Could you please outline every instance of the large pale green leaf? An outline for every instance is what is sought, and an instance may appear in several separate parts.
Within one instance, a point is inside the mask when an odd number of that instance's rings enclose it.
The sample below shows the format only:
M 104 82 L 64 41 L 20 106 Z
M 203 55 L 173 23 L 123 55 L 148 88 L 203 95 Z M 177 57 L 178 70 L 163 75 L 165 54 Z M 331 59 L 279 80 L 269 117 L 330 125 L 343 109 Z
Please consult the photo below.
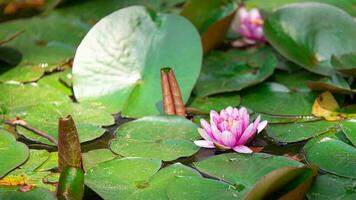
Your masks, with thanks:
M 344 10 L 353 16 L 356 16 L 356 8 L 355 10 L 356 1 L 354 0 L 267 0 L 263 1 L 257 0 L 249 0 L 245 3 L 247 7 L 256 7 L 265 11 L 271 12 L 278 8 L 291 3 L 308 2 L 317 2 L 330 4 L 338 7 Z
M 322 170 L 342 176 L 352 178 L 356 178 L 356 148 L 348 144 L 347 144 L 340 140 L 328 136 L 330 135 L 325 135 L 311 140 L 304 146 L 305 156 L 308 162 L 315 165 L 319 166 Z
M 330 5 L 317 3 L 298 3 L 288 5 L 277 10 L 265 21 L 264 28 L 265 35 L 272 46 L 278 50 L 282 55 L 310 71 L 324 75 L 331 75 L 334 71 L 330 61 L 332 54 L 337 56 L 356 51 L 356 23 L 350 15 L 338 8 Z
M 224 154 L 212 157 L 202 161 L 194 163 L 198 170 L 204 173 L 217 178 L 223 180 L 236 187 L 240 189 L 238 194 L 240 198 L 244 197 L 248 191 L 250 191 L 255 183 L 262 177 L 268 173 L 274 170 L 282 167 L 293 166 L 302 166 L 303 164 L 285 157 L 268 155 L 269 154 L 255 153 L 250 155 L 231 153 L 229 154 Z
M 291 142 L 299 142 L 317 136 L 326 132 L 335 127 L 335 123 L 322 120 L 318 121 L 302 122 L 296 122 L 280 124 L 270 124 L 267 129 L 267 135 L 277 141 L 282 142 L 290 143 Z
M 286 86 L 278 83 L 270 82 L 266 82 L 268 83 L 263 83 L 253 88 L 247 90 L 241 93 L 242 99 L 242 105 L 247 107 L 255 111 L 264 113 L 268 114 L 281 115 L 291 115 L 295 116 L 300 115 L 311 115 L 311 109 L 317 94 L 309 91 L 295 89 L 286 87 Z
M 27 192 L 20 192 L 18 191 L 19 187 L 0 187 L 0 199 L 3 200 L 55 200 L 57 199 L 52 192 L 42 188 L 35 188 Z
M 26 161 L 29 155 L 29 151 L 26 145 L 22 143 L 16 141 L 16 139 L 10 134 L 5 131 L 0 129 L 0 164 L 1 162 L 0 169 L 0 178 L 1 178 L 9 172 Z
M 307 82 L 308 87 L 312 90 L 321 91 L 328 91 L 333 93 L 348 94 L 352 94 L 356 92 L 356 90 L 355 89 L 351 89 L 348 82 L 342 77 L 340 75 L 334 74 L 330 77 L 325 77 L 318 80 L 312 80 Z
M 210 52 L 204 59 L 203 68 L 198 81 L 195 87 L 194 92 L 197 96 L 201 97 L 224 92 L 228 92 L 239 91 L 247 87 L 258 84 L 268 78 L 273 72 L 277 64 L 277 60 L 272 53 L 265 49 L 256 50 L 252 49 L 248 51 L 232 50 L 225 52 L 220 51 Z M 258 55 L 263 54 L 264 56 Z
M 337 176 L 329 174 L 325 174 L 325 175 L 318 176 L 312 187 L 308 193 L 307 196 L 309 200 L 333 200 L 337 199 L 348 200 L 352 200 L 356 199 L 356 190 L 355 186 L 356 184 L 356 180 L 354 179 L 350 179 Z
M 73 118 L 76 123 L 80 141 L 83 142 L 92 140 L 102 135 L 106 131 L 101 126 L 114 124 L 114 118 L 108 113 L 101 106 L 97 106 L 85 105 L 73 103 L 40 103 L 29 108 L 25 111 L 27 112 L 20 116 L 24 120 L 30 125 L 35 128 L 45 132 L 55 138 L 58 138 L 58 119 L 61 117 L 66 117 L 71 114 Z M 47 144 L 51 144 L 49 141 L 25 129 L 26 128 L 18 127 L 18 132 L 26 137 L 31 139 L 37 141 Z
M 167 161 L 174 160 L 180 157 L 184 157 L 192 155 L 200 149 L 192 141 L 200 137 L 197 131 L 198 126 L 184 118 L 176 116 L 163 115 L 161 116 L 151 116 L 142 118 L 125 124 L 119 127 L 117 131 L 117 139 L 112 140 L 110 147 L 114 152 L 125 157 L 129 156 L 161 159 Z
M 200 72 L 202 52 L 199 35 L 191 23 L 182 17 L 170 14 L 159 14 L 140 6 L 132 6 L 115 12 L 99 21 L 88 33 L 78 48 L 76 54 L 73 65 L 73 82 L 75 96 L 80 101 L 98 101 L 109 107 L 113 113 L 122 111 L 124 116 L 137 117 L 154 114 L 158 114 L 161 108 L 161 101 L 162 97 L 160 87 L 160 67 L 171 67 L 174 71 L 181 89 L 183 100 L 186 102 Z

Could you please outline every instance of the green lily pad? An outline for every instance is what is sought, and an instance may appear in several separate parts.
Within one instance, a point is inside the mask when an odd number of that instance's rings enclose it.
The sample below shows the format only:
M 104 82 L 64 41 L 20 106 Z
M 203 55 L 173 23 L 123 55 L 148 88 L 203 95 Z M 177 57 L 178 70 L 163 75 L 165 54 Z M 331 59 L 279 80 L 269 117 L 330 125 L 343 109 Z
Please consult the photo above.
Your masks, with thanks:
M 327 135 L 325 136 L 321 136 L 311 140 L 304 146 L 305 156 L 308 162 L 315 165 L 319 166 L 322 170 L 341 176 L 352 178 L 356 178 L 356 171 L 353 169 L 356 169 L 356 148 L 341 141 L 333 138 Z
M 0 75 L 0 82 L 28 82 L 35 81 L 41 78 L 45 71 L 45 69 L 35 65 L 22 65 L 24 66 L 19 66 L 11 68 L 8 68 L 4 70 L 1 70 Z
M 89 32 L 78 47 L 73 65 L 73 85 L 76 98 L 81 102 L 90 101 L 101 102 L 114 113 L 121 111 L 124 116 L 135 117 L 157 114 L 161 111 L 161 102 L 162 96 L 160 88 L 160 69 L 164 67 L 171 67 L 176 75 L 181 91 L 184 102 L 186 102 L 197 79 L 200 71 L 202 56 L 202 50 L 199 35 L 191 23 L 182 17 L 171 14 L 159 14 L 140 6 L 133 6 L 116 11 L 100 20 Z
M 65 95 L 69 96 L 73 95 L 72 91 L 73 90 L 69 87 L 64 83 L 63 83 L 61 78 L 66 76 L 70 70 L 66 70 L 66 71 L 55 73 L 48 75 L 40 79 L 37 83 L 41 86 L 46 86 L 53 89 L 63 93 Z
M 282 84 L 271 82 L 266 82 L 268 83 L 263 83 L 253 88 L 247 90 L 239 94 L 242 96 L 242 105 L 247 107 L 252 110 L 258 112 L 275 115 L 290 115 L 295 116 L 304 115 L 308 116 L 311 115 L 312 106 L 318 94 L 313 92 L 291 89 Z
M 22 165 L 19 167 L 23 170 L 28 171 L 34 171 L 38 168 L 49 159 L 50 153 L 46 150 L 40 150 L 30 149 L 30 155 L 26 162 Z
M 252 188 L 257 181 L 262 177 L 270 172 L 274 170 L 282 167 L 293 166 L 302 166 L 303 164 L 285 157 L 268 155 L 268 154 L 259 153 L 255 153 L 250 155 L 231 153 L 227 154 L 224 154 L 212 157 L 202 161 L 194 163 L 198 170 L 204 173 L 222 180 L 236 187 L 240 188 L 240 193 L 241 197 L 245 196 Z
M 138 191 L 135 192 L 127 198 L 131 200 L 152 199 L 170 199 L 168 193 L 168 185 L 171 185 L 172 182 L 183 177 L 197 177 L 201 178 L 201 175 L 195 170 L 189 167 L 185 166 L 180 163 L 176 163 L 174 164 L 162 169 L 152 176 L 149 180 L 146 187 L 138 188 Z M 182 192 L 185 190 L 181 190 Z
M 221 0 L 215 1 L 217 0 L 210 0 L 203 3 L 198 0 L 188 0 L 184 6 L 180 14 L 190 20 L 199 31 L 201 33 L 203 33 L 213 24 L 230 14 L 233 13 L 237 6 L 236 2 L 232 0 L 225 1 Z
M 33 106 L 40 103 L 50 102 L 57 103 L 66 102 L 70 102 L 69 96 L 66 96 L 59 92 L 51 89 L 47 87 L 43 87 L 28 85 L 20 85 L 0 84 L 0 93 L 3 95 L 0 95 L 0 110 L 3 110 L 3 114 L 11 116 L 8 117 L 16 117 L 17 115 L 21 115 L 26 114 L 27 109 L 29 109 Z
M 100 127 L 102 126 L 114 124 L 114 118 L 110 114 L 106 112 L 104 108 L 97 106 L 92 106 L 73 103 L 43 103 L 32 106 L 26 110 L 26 114 L 22 115 L 21 114 L 21 118 L 33 127 L 42 131 L 54 137 L 54 138 L 58 138 L 58 119 L 61 117 L 66 117 L 67 115 L 71 115 L 76 123 L 80 141 L 83 142 L 92 140 L 102 135 L 106 130 Z M 47 144 L 51 144 L 48 140 L 33 133 L 21 127 L 18 127 L 18 132 L 26 137 L 36 141 Z
M 102 198 L 110 200 L 111 199 L 128 199 L 132 200 L 137 199 L 168 199 L 166 192 L 168 186 L 175 180 L 182 177 L 201 177 L 198 172 L 191 168 L 178 163 L 169 166 L 160 170 L 159 170 L 161 163 L 159 160 L 155 160 L 140 158 L 124 158 L 120 159 L 116 159 L 101 163 L 95 167 L 89 169 L 85 177 L 85 184 L 99 194 Z
M 167 191 L 168 199 L 173 200 L 182 200 L 182 199 L 186 200 L 209 199 L 222 199 L 226 200 L 233 199 L 241 199 L 241 195 L 237 189 L 233 186 L 223 182 L 215 180 L 198 177 L 182 177 L 177 179 L 168 186 Z
M 0 199 L 5 200 L 55 200 L 57 199 L 53 193 L 43 188 L 37 188 L 37 187 L 27 192 L 22 192 L 18 191 L 19 187 L 15 186 L 17 187 L 0 187 Z
M 335 127 L 335 123 L 322 120 L 318 121 L 302 122 L 289 123 L 279 124 L 270 124 L 267 129 L 266 131 L 267 131 L 268 136 L 280 142 L 290 143 L 293 142 L 300 142 L 327 132 Z
M 295 90 L 307 92 L 311 90 L 307 86 L 308 81 L 311 81 L 324 78 L 324 77 L 310 72 L 303 69 L 300 69 L 300 70 L 289 72 L 276 71 L 272 77 L 273 81 L 284 85 L 290 89 L 291 90 Z
M 101 163 L 97 166 L 90 169 L 86 172 L 85 179 L 85 184 L 97 193 L 103 198 L 108 200 L 113 199 L 117 200 L 120 199 L 126 199 L 136 191 L 144 188 L 149 186 L 149 181 L 150 177 L 156 173 L 160 169 L 161 165 L 161 161 L 155 159 L 133 158 L 123 158 L 121 159 L 116 159 L 109 161 Z
M 224 109 L 229 106 L 237 107 L 240 103 L 242 98 L 238 95 L 234 94 L 221 94 L 223 95 L 218 95 L 206 97 L 200 97 L 202 98 L 196 97 L 191 97 L 187 104 L 187 107 L 189 107 L 193 110 L 203 113 L 208 113 L 212 110 L 220 111 L 220 110 Z
M 350 15 L 355 16 L 356 16 L 356 11 L 354 7 L 355 3 L 353 0 L 336 0 L 338 1 L 332 0 L 270 0 L 266 1 L 254 0 L 250 0 L 246 2 L 246 6 L 249 7 L 256 7 L 265 11 L 271 12 L 282 6 L 293 3 L 308 2 L 317 2 L 329 4 L 333 5 L 342 9 L 349 13 Z
M 341 122 L 341 127 L 348 140 L 350 140 L 352 144 L 356 147 L 356 120 L 349 120 L 345 121 L 341 121 L 340 124 Z
M 318 176 L 312 187 L 308 193 L 307 196 L 309 200 L 333 200 L 337 199 L 350 200 L 356 199 L 356 180 L 354 179 L 345 178 L 329 174 L 323 174 L 325 175 Z
M 331 58 L 331 62 L 334 68 L 339 71 L 345 74 L 349 75 L 356 76 L 356 52 L 351 52 L 353 53 L 345 54 L 338 56 L 333 55 Z
M 26 161 L 29 156 L 29 151 L 26 145 L 20 142 L 17 142 L 15 138 L 4 130 L 0 130 L 0 164 L 1 162 L 0 169 L 0 179 L 4 176 L 9 172 L 17 167 Z
M 283 7 L 274 12 L 264 23 L 264 32 L 267 39 L 271 44 L 275 48 L 285 57 L 310 71 L 323 75 L 331 75 L 335 71 L 331 64 L 330 60 L 332 55 L 338 56 L 344 54 L 356 51 L 356 40 L 354 36 L 356 35 L 356 24 L 352 17 L 342 10 L 336 7 L 327 4 L 313 3 L 308 3 L 301 3 L 291 4 Z
M 111 160 L 115 158 L 120 157 L 108 149 L 95 149 L 97 150 L 92 150 L 88 152 L 82 154 L 83 161 L 83 165 L 84 171 L 88 171 L 90 168 L 94 167 L 103 162 Z
M 159 116 L 149 116 L 125 124 L 119 127 L 117 131 L 117 139 L 112 140 L 110 147 L 117 154 L 127 157 L 139 157 L 160 159 L 167 161 L 174 160 L 180 157 L 186 157 L 192 155 L 200 149 L 193 143 L 193 140 L 200 138 L 200 137 L 197 131 L 198 126 L 190 121 L 182 117 L 165 115 Z
M 231 50 L 226 52 L 219 52 L 217 51 L 211 52 L 205 57 L 201 74 L 197 83 L 194 89 L 194 93 L 199 97 L 201 97 L 226 92 L 239 91 L 247 87 L 258 84 L 266 79 L 273 74 L 273 72 L 277 64 L 277 61 L 273 54 L 267 51 L 266 56 L 257 62 L 252 57 L 259 51 L 251 50 L 249 52 L 237 50 Z
M 38 187 L 45 188 L 53 192 L 56 190 L 56 186 L 52 184 L 54 180 L 54 182 L 58 182 L 59 174 L 48 171 L 40 170 L 40 167 L 44 165 L 49 158 L 50 154 L 47 150 L 35 150 L 31 149 L 29 157 L 27 161 L 22 165 L 18 168 L 8 174 L 4 177 L 3 181 L 8 180 L 14 180 L 15 183 L 17 179 L 18 180 L 22 180 L 23 184 L 17 181 L 19 185 L 30 185 Z M 52 183 L 47 183 L 46 181 L 47 177 L 51 177 Z
M 348 82 L 342 77 L 338 75 L 335 74 L 330 77 L 325 77 L 318 80 L 312 81 L 308 81 L 307 83 L 308 87 L 312 90 L 321 91 L 329 91 L 334 93 L 345 94 L 352 94 L 356 92 L 356 90 L 355 89 L 351 89 Z
M 58 167 L 58 152 L 51 152 L 49 155 L 48 159 L 41 165 L 35 170 L 37 171 L 48 171 L 50 170 Z
M 23 81 L 33 81 L 39 74 L 45 72 L 41 68 L 51 71 L 54 68 L 61 66 L 74 56 L 75 50 L 80 41 L 88 30 L 90 26 L 76 18 L 72 17 L 67 17 L 56 15 L 50 15 L 46 17 L 36 17 L 27 19 L 15 20 L 0 24 L 0 39 L 19 31 L 25 31 L 3 46 L 13 48 L 19 51 L 22 55 L 22 60 L 13 73 L 10 69 L 11 76 L 7 75 L 4 77 L 0 76 L 2 81 L 4 81 L 6 77 L 11 80 L 16 74 L 16 79 Z M 23 74 L 17 74 L 22 71 L 27 71 Z M 34 66 L 31 68 L 27 67 L 29 66 Z

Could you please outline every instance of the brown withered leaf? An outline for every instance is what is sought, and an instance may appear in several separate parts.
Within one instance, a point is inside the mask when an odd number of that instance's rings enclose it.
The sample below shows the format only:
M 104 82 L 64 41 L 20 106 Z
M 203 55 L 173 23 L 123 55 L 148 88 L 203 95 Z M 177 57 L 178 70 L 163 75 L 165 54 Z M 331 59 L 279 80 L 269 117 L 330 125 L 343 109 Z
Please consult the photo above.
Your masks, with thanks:
M 82 169 L 82 161 L 81 150 L 78 133 L 77 132 L 76 126 L 72 117 L 68 116 L 67 118 L 61 118 L 59 119 L 58 128 L 59 137 L 58 142 L 58 159 L 59 169 L 60 171 L 66 167 L 73 167 Z

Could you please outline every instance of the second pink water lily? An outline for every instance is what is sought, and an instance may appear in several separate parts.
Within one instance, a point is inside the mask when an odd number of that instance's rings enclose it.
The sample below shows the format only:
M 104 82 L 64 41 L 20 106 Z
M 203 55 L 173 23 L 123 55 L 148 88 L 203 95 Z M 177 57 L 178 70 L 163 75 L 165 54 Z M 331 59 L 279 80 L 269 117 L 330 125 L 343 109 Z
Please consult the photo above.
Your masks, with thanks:
M 246 109 L 243 107 L 239 109 L 231 107 L 221 110 L 219 114 L 215 110 L 210 111 L 210 125 L 206 120 L 202 119 L 201 124 L 202 128 L 199 128 L 198 131 L 204 140 L 198 140 L 193 142 L 198 146 L 206 148 L 217 148 L 226 150 L 227 149 L 232 149 L 237 152 L 242 153 L 252 153 L 252 150 L 246 146 L 254 137 L 256 133 L 260 133 L 267 125 L 267 121 L 260 121 L 260 116 L 257 117 L 253 123 L 250 123 L 249 114 Z

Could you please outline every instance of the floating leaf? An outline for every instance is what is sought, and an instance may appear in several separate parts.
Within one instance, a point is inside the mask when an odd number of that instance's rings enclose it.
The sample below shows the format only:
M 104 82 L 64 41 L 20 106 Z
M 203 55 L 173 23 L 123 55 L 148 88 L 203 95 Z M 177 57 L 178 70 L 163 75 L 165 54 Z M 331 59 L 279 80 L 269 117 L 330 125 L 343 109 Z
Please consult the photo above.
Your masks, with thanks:
M 65 70 L 65 71 L 48 75 L 40 79 L 37 83 L 41 86 L 47 86 L 48 88 L 52 88 L 61 92 L 65 95 L 70 96 L 72 95 L 72 91 L 70 87 L 72 85 L 65 85 L 69 83 L 63 83 L 62 81 L 62 77 L 66 77 L 67 74 L 68 76 L 68 71 L 71 71 L 69 70 Z M 68 81 L 67 79 L 66 81 Z
M 0 164 L 1 162 L 0 169 L 0 179 L 4 176 L 9 172 L 17 167 L 26 161 L 29 156 L 29 151 L 26 145 L 22 143 L 16 141 L 16 139 L 10 134 L 5 131 L 0 129 Z
M 35 65 L 22 65 L 24 66 L 19 66 L 11 68 L 6 68 L 5 70 L 1 70 L 0 75 L 0 82 L 28 82 L 35 81 L 41 78 L 45 71 L 45 69 L 37 66 Z
M 320 117 L 322 117 L 329 121 L 334 121 L 349 118 L 355 117 L 356 113 L 345 113 L 337 112 L 340 108 L 337 102 L 331 93 L 327 91 L 318 96 L 315 101 L 312 108 L 312 112 L 315 116 Z
M 353 16 L 356 16 L 356 12 L 354 8 L 355 3 L 354 1 L 342 0 L 337 1 L 333 0 L 270 0 L 266 1 L 254 0 L 250 0 L 246 2 L 246 6 L 249 7 L 256 7 L 265 11 L 271 12 L 282 6 L 293 3 L 308 2 L 317 2 L 329 4 L 336 6 L 344 10 Z
M 329 122 L 322 120 L 318 120 L 320 121 L 300 122 L 293 123 L 275 124 L 270 124 L 267 129 L 267 132 L 268 136 L 280 142 L 287 142 L 285 143 L 298 142 L 303 141 L 322 134 L 327 132 L 335 127 L 335 123 Z
M 43 188 L 35 188 L 27 192 L 22 192 L 18 191 L 19 189 L 19 187 L 0 187 L 0 199 L 5 200 L 54 200 L 58 199 L 53 195 L 53 193 Z
M 277 63 L 276 59 L 273 54 L 267 51 L 264 53 L 268 54 L 258 62 L 256 67 L 256 62 L 251 58 L 261 50 L 253 50 L 253 49 L 248 52 L 237 50 L 232 50 L 225 52 L 214 51 L 209 53 L 204 59 L 203 68 L 198 81 L 195 87 L 194 92 L 198 97 L 202 97 L 225 92 L 239 91 L 247 87 L 258 84 L 266 79 L 271 75 L 272 75 Z M 250 61 L 253 61 L 250 65 Z
M 18 31 L 24 31 L 24 32 L 11 41 L 5 44 L 4 46 L 13 48 L 19 51 L 22 55 L 22 61 L 15 69 L 19 72 L 24 70 L 29 71 L 25 74 L 16 74 L 16 79 L 22 79 L 19 81 L 29 81 L 34 80 L 35 74 L 39 75 L 40 72 L 44 72 L 42 68 L 47 70 L 51 70 L 65 64 L 68 60 L 74 56 L 75 49 L 84 35 L 88 30 L 90 26 L 78 19 L 71 17 L 67 17 L 56 15 L 50 15 L 46 17 L 35 17 L 27 19 L 15 20 L 0 24 L 0 39 Z M 13 78 L 13 76 L 9 76 L 8 78 Z M 31 68 L 27 66 L 33 66 Z M 2 79 L 4 81 L 3 76 Z
M 330 62 L 331 56 L 334 55 L 338 56 L 344 54 L 356 51 L 356 40 L 354 36 L 356 35 L 356 29 L 355 22 L 352 17 L 342 10 L 330 5 L 310 2 L 308 3 L 299 3 L 287 5 L 277 10 L 265 20 L 264 27 L 264 32 L 267 39 L 271 44 L 274 47 L 285 57 L 310 71 L 324 75 L 329 75 L 333 74 L 334 70 Z M 335 24 L 331 28 L 330 24 Z
M 352 178 L 356 178 L 356 171 L 353 169 L 356 169 L 356 148 L 341 141 L 333 138 L 329 137 L 329 135 L 324 135 L 326 136 L 321 136 L 311 140 L 304 146 L 305 156 L 308 162 L 315 165 L 319 166 L 322 170 L 342 176 Z
M 58 138 L 58 118 L 62 117 L 66 117 L 68 115 L 72 115 L 74 120 L 76 121 L 80 142 L 90 141 L 102 135 L 106 131 L 100 126 L 106 125 L 110 125 L 114 123 L 114 118 L 104 110 L 106 109 L 99 106 L 94 106 L 72 103 L 43 103 L 32 106 L 28 109 L 26 111 L 25 115 L 20 117 L 24 120 L 30 125 L 38 129 L 47 133 L 55 138 Z M 51 144 L 50 142 L 43 138 L 19 126 L 18 132 L 31 139 L 37 141 L 47 144 Z
M 356 183 L 355 179 L 350 179 L 337 176 L 329 174 L 323 174 L 325 175 L 318 176 L 312 187 L 308 193 L 307 196 L 309 200 L 334 200 L 336 199 L 351 200 L 356 198 L 356 189 L 355 187 Z
M 28 85 L 20 85 L 0 84 L 0 93 L 3 95 L 0 95 L 0 109 L 3 110 L 5 115 L 11 115 L 8 117 L 17 117 L 15 116 L 26 114 L 27 109 L 29 109 L 33 106 L 40 103 L 50 102 L 57 103 L 66 102 L 70 102 L 70 98 L 57 91 L 51 89 L 47 87 L 43 87 Z
M 290 115 L 294 116 L 303 115 L 311 115 L 311 109 L 314 101 L 318 93 L 314 93 L 307 91 L 291 89 L 284 85 L 272 82 L 266 82 L 268 83 L 263 83 L 253 88 L 247 90 L 241 93 L 242 99 L 242 105 L 247 107 L 257 112 L 275 115 Z
M 223 182 L 215 180 L 198 177 L 180 177 L 173 182 L 168 186 L 167 191 L 168 199 L 173 200 L 179 200 L 183 199 L 186 200 L 209 199 L 222 199 L 226 200 L 233 199 L 237 199 L 242 196 L 237 189 L 233 186 Z
M 186 157 L 192 155 L 200 149 L 191 141 L 200 137 L 197 131 L 198 126 L 186 119 L 178 116 L 160 115 L 162 116 L 149 116 L 124 124 L 117 129 L 117 139 L 112 140 L 110 147 L 117 154 L 127 157 L 137 157 L 161 159 L 167 161 L 174 160 L 180 157 Z
M 256 183 L 251 191 L 247 195 L 245 199 L 247 200 L 264 199 L 299 199 L 301 200 L 305 198 L 305 195 L 309 189 L 313 181 L 313 178 L 317 175 L 317 170 L 310 167 L 284 167 L 273 171 L 264 176 Z
M 240 188 L 239 192 L 242 197 L 246 195 L 252 188 L 255 183 L 261 178 L 270 172 L 276 169 L 289 166 L 294 167 L 302 166 L 302 163 L 289 159 L 285 157 L 268 155 L 268 154 L 259 153 L 255 153 L 250 155 L 239 154 L 233 153 L 224 154 L 212 157 L 202 161 L 194 163 L 198 170 L 210 176 L 216 177 L 227 182 L 232 185 L 236 187 Z
M 350 88 L 350 87 L 347 81 L 340 76 L 335 74 L 330 77 L 331 78 L 325 77 L 315 81 L 308 81 L 307 83 L 308 87 L 312 90 L 321 91 L 329 91 L 334 93 L 347 94 L 352 94 L 356 92 L 356 90 Z
M 196 97 L 191 97 L 187 104 L 187 106 L 190 110 L 190 112 L 195 111 L 193 112 L 198 112 L 207 114 L 211 111 L 209 110 L 214 110 L 219 111 L 226 108 L 226 107 L 231 106 L 237 107 L 240 103 L 242 98 L 238 95 L 234 94 L 221 94 L 223 95 L 218 95 L 206 97 L 200 97 L 202 98 Z
M 85 184 L 97 193 L 103 198 L 108 200 L 113 199 L 117 200 L 120 199 L 126 199 L 136 191 L 149 186 L 149 181 L 150 177 L 156 173 L 160 169 L 161 165 L 161 161 L 155 159 L 133 158 L 124 158 L 120 159 L 115 159 L 110 161 L 104 162 L 86 172 L 85 177 Z
M 342 130 L 348 139 L 349 140 L 350 140 L 352 144 L 356 147 L 356 120 L 352 119 L 351 120 L 347 120 L 343 121 L 340 122 Z
M 156 89 L 160 87 L 160 69 L 167 66 L 173 68 L 182 92 L 183 101 L 186 102 L 197 79 L 200 71 L 202 52 L 198 33 L 190 23 L 182 17 L 170 14 L 158 14 L 139 6 L 132 6 L 115 12 L 99 21 L 88 33 L 78 48 L 73 64 L 74 90 L 76 98 L 80 101 L 93 101 L 100 102 L 109 107 L 113 114 L 122 110 L 123 116 L 138 117 L 159 113 L 161 104 L 161 91 Z
M 333 55 L 331 58 L 331 62 L 333 67 L 337 70 L 345 74 L 349 75 L 356 76 L 356 52 L 351 52 L 353 53 L 345 54 L 338 56 Z
M 113 153 L 111 150 L 107 149 L 96 149 L 82 154 L 83 160 L 83 167 L 85 171 L 87 171 L 91 168 L 96 166 L 100 163 L 111 160 L 119 156 Z
M 203 2 L 196 0 L 190 0 L 185 3 L 182 10 L 180 14 L 192 22 L 202 35 L 202 41 L 204 52 L 206 52 L 216 47 L 223 41 L 233 19 L 235 15 L 235 12 L 237 5 L 235 1 L 227 0 L 229 1 L 219 0 L 210 0 Z

